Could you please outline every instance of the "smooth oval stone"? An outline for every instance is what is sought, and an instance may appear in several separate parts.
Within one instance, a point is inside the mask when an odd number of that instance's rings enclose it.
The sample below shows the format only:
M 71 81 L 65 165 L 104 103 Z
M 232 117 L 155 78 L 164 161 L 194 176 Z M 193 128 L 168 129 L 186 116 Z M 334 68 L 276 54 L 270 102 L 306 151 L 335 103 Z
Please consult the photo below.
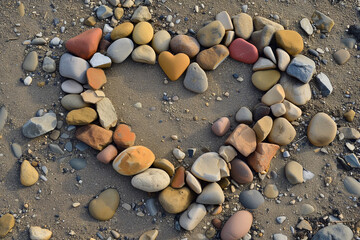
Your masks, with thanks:
M 164 51 L 160 53 L 158 60 L 160 66 L 164 72 L 171 81 L 176 81 L 185 71 L 188 67 L 190 63 L 190 59 L 187 55 L 183 53 L 179 53 L 175 55 L 173 55 L 169 52 L 168 51 Z
M 288 53 L 282 49 L 281 48 L 277 48 L 276 51 L 278 62 L 278 67 L 281 71 L 285 72 L 290 62 L 290 57 Z
M 311 98 L 312 95 L 310 86 L 309 83 L 305 84 L 293 78 L 286 74 L 283 74 L 280 80 L 280 84 L 282 85 L 285 92 L 285 98 L 296 105 L 303 105 L 307 103 Z
M 303 173 L 303 168 L 298 162 L 292 161 L 288 163 L 287 163 L 285 167 L 285 174 L 288 181 L 292 184 L 298 184 L 304 182 Z
M 171 182 L 171 187 L 176 188 L 182 188 L 185 184 L 185 168 L 182 166 L 181 166 L 177 168 L 174 176 Z
M 69 163 L 72 168 L 76 170 L 80 170 L 85 168 L 87 164 L 86 159 L 80 158 L 75 158 L 71 159 Z
M 189 206 L 189 207 L 180 217 L 179 222 L 181 227 L 189 231 L 193 230 L 201 221 L 205 216 L 207 212 L 205 206 L 201 204 L 194 203 Z
M 156 159 L 153 164 L 154 167 L 162 169 L 167 172 L 170 177 L 172 177 L 174 175 L 175 171 L 174 165 L 168 160 L 166 159 Z
M 233 159 L 235 160 L 231 161 L 231 171 L 230 175 L 232 179 L 234 179 L 237 183 L 242 184 L 244 184 L 249 183 L 253 181 L 253 174 L 251 170 L 247 164 L 243 161 L 239 159 Z
M 60 59 L 59 68 L 60 75 L 67 78 L 73 79 L 79 82 L 80 83 L 85 84 L 87 83 L 86 74 L 87 69 L 90 67 L 89 63 L 85 60 L 81 58 L 77 57 L 74 56 L 68 53 L 64 53 L 61 57 Z
M 7 121 L 8 113 L 8 111 L 7 111 L 5 106 L 2 106 L 0 109 L 0 132 L 3 129 Z
M 111 33 L 110 38 L 111 36 L 111 40 L 115 41 L 116 40 L 122 38 L 128 37 L 133 32 L 134 26 L 131 22 L 124 22 L 115 27 Z
M 316 146 L 321 147 L 329 145 L 335 138 L 336 136 L 337 128 L 336 124 L 332 119 L 332 118 L 325 113 L 321 112 L 322 113 L 317 113 L 311 120 L 308 126 L 307 133 L 308 138 L 311 143 Z
M 351 229 L 347 226 L 342 224 L 343 223 L 339 223 L 337 224 L 328 226 L 321 229 L 313 236 L 312 240 L 329 240 L 327 239 L 336 240 L 352 240 L 354 235 Z
M 277 144 L 282 146 L 291 143 L 293 139 L 294 139 L 296 135 L 296 131 L 289 121 L 286 119 L 282 117 L 281 117 L 274 120 L 272 129 L 268 136 L 268 138 L 269 142 Z
M 118 191 L 115 189 L 110 188 L 104 191 L 96 198 L 89 202 L 89 212 L 92 217 L 96 219 L 101 221 L 105 221 L 111 219 L 115 213 L 119 205 L 120 201 L 120 197 Z
M 204 189 L 202 190 L 201 194 L 197 197 L 196 201 L 197 203 L 206 204 L 219 205 L 223 203 L 225 199 L 224 193 L 218 183 L 211 183 L 207 185 L 206 185 Z
M 99 161 L 105 164 L 107 164 L 114 159 L 118 155 L 118 151 L 116 147 L 114 145 L 110 144 L 100 152 L 96 156 Z
M 135 25 L 132 36 L 134 42 L 140 45 L 146 44 L 150 42 L 153 38 L 154 32 L 153 28 L 151 24 L 147 22 L 139 22 L 139 23 Z
M 220 43 L 223 38 L 225 34 L 225 29 L 221 22 L 216 20 L 208 24 L 202 28 L 197 32 L 197 38 L 200 44 L 204 47 L 211 47 L 215 45 Z
M 229 56 L 229 52 L 228 48 L 223 45 L 220 45 L 220 44 L 204 50 L 199 53 L 196 58 L 196 62 L 199 64 L 202 69 L 207 70 L 214 70 Z
M 268 90 L 276 84 L 279 80 L 281 76 L 279 71 L 275 70 L 264 70 L 262 71 L 257 71 L 252 74 L 252 82 L 255 87 L 262 91 L 266 91 Z
M 25 137 L 31 138 L 35 138 L 51 131 L 54 130 L 57 124 L 57 120 L 56 115 L 55 113 L 47 113 L 40 117 L 34 117 L 27 121 L 22 127 L 22 132 Z
M 309 204 L 303 204 L 300 209 L 301 216 L 302 215 L 307 215 L 313 213 L 315 211 L 314 207 Z
M 192 175 L 189 171 L 187 171 L 185 172 L 186 178 L 186 183 L 191 189 L 192 190 L 196 193 L 199 194 L 202 192 L 202 188 L 200 183 L 197 178 Z
M 11 148 L 13 153 L 16 158 L 20 159 L 22 155 L 22 150 L 21 146 L 17 143 L 13 143 L 12 145 L 11 143 Z
M 224 240 L 237 240 L 245 236 L 249 231 L 251 227 L 253 221 L 253 217 L 251 213 L 247 211 L 243 210 L 237 212 L 230 217 L 225 224 L 221 231 L 221 239 Z
M 230 128 L 230 122 L 229 118 L 225 117 L 221 117 L 221 118 L 214 122 L 211 129 L 212 129 L 212 131 L 216 136 L 220 136 L 220 137 L 226 134 L 226 133 Z
M 275 32 L 275 36 L 278 46 L 286 51 L 291 55 L 294 56 L 302 52 L 304 45 L 303 40 L 301 36 L 298 32 L 291 30 L 280 30 Z
M 235 118 L 237 122 L 247 124 L 251 124 L 253 121 L 253 115 L 251 111 L 246 107 L 241 107 L 236 114 Z
M 142 63 L 151 64 L 155 64 L 156 58 L 156 54 L 154 50 L 148 45 L 142 45 L 134 49 L 131 56 L 133 61 Z
M 350 53 L 346 50 L 345 49 L 341 49 L 337 51 L 333 54 L 333 57 L 336 63 L 340 65 L 342 65 L 346 63 L 350 58 L 351 57 Z
M 39 178 L 39 175 L 36 169 L 31 165 L 29 161 L 25 160 L 24 160 L 21 165 L 20 170 L 20 181 L 23 186 L 31 186 L 35 184 Z
M 132 52 L 134 48 L 134 44 L 131 39 L 127 38 L 122 38 L 113 42 L 107 49 L 107 56 L 109 56 L 114 63 L 120 63 L 124 61 Z
M 82 97 L 80 96 L 82 95 L 74 94 L 67 94 L 69 95 L 65 95 L 61 100 L 61 104 L 66 110 L 70 111 L 76 109 L 84 108 L 89 106 L 89 104 L 84 102 Z
M 49 240 L 52 236 L 52 232 L 50 230 L 36 226 L 31 226 L 29 230 L 29 236 L 31 240 L 39 240 L 37 239 L 45 240 Z
M 202 93 L 206 91 L 208 87 L 208 79 L 206 74 L 204 70 L 195 62 L 194 62 L 189 65 L 189 66 L 187 70 L 185 78 L 183 83 L 184 83 L 185 88 L 196 93 Z
M 189 56 L 189 58 L 193 58 L 194 57 L 199 53 L 200 49 L 200 45 L 196 39 L 190 36 L 184 35 L 178 35 L 171 39 L 170 44 L 170 48 L 175 54 L 178 53 L 183 53 Z
M 0 219 L 0 237 L 3 238 L 9 233 L 14 226 L 15 224 L 15 220 L 14 216 L 8 213 L 5 213 Z
M 86 108 L 77 109 L 73 110 L 68 113 L 66 117 L 66 121 L 68 125 L 86 125 L 92 122 L 97 119 L 97 114 L 95 110 L 89 107 L 84 107 Z
M 237 36 L 246 40 L 250 38 L 252 33 L 253 33 L 253 20 L 251 16 L 245 13 L 241 13 L 232 17 L 232 18 L 234 25 L 236 36 Z
M 252 64 L 256 62 L 258 60 L 258 56 L 259 56 L 257 48 L 253 45 L 245 40 L 241 38 L 237 38 L 231 43 L 229 47 L 230 57 L 234 59 L 235 60 L 248 64 Z
M 168 51 L 169 49 L 171 39 L 171 35 L 165 30 L 161 30 L 157 32 L 156 32 L 153 38 L 152 42 L 152 46 L 156 53 L 159 54 L 163 51 Z
M 25 71 L 31 71 L 29 72 L 35 71 L 38 65 L 38 55 L 36 51 L 32 51 L 28 53 L 28 54 L 25 58 L 22 66 Z
M 66 80 L 61 84 L 61 88 L 65 93 L 69 93 L 76 94 L 83 92 L 83 88 L 81 84 L 74 80 Z
M 256 190 L 245 190 L 240 193 L 239 200 L 244 207 L 250 209 L 256 209 L 261 206 L 264 202 L 264 198 L 260 192 Z
M 189 188 L 185 187 L 179 189 L 175 189 L 170 187 L 165 188 L 159 195 L 159 202 L 166 212 L 173 214 L 176 214 L 182 212 L 188 208 L 188 207 L 191 203 L 193 199 L 193 194 L 190 190 Z
M 272 199 L 276 198 L 279 194 L 279 192 L 275 184 L 270 184 L 266 185 L 266 186 L 264 190 L 264 195 L 268 198 Z
M 113 162 L 113 168 L 119 173 L 123 175 L 130 176 L 144 171 L 150 167 L 154 161 L 155 160 L 155 156 L 151 150 L 143 146 L 134 146 L 128 148 L 123 151 L 117 156 Z
M 309 36 L 313 34 L 314 30 L 309 19 L 308 18 L 304 18 L 300 21 L 300 25 L 301 27 Z
M 360 182 L 358 182 L 355 178 L 348 176 L 344 179 L 344 185 L 347 191 L 352 194 L 356 196 L 360 196 Z
M 170 183 L 170 178 L 168 174 L 163 170 L 155 168 L 149 168 L 143 172 L 138 174 L 132 178 L 131 182 L 132 186 L 143 191 L 148 192 L 157 192 L 162 190 L 166 188 Z
M 300 117 L 302 113 L 301 109 L 292 103 L 286 100 L 284 100 L 283 104 L 284 104 L 286 109 L 286 113 L 285 113 L 284 117 L 290 121 L 290 122 L 296 120 Z
M 83 59 L 87 60 L 91 58 L 93 54 L 97 51 L 99 43 L 101 39 L 103 31 L 99 28 L 92 28 L 66 41 L 65 46 L 68 51 L 73 54 Z

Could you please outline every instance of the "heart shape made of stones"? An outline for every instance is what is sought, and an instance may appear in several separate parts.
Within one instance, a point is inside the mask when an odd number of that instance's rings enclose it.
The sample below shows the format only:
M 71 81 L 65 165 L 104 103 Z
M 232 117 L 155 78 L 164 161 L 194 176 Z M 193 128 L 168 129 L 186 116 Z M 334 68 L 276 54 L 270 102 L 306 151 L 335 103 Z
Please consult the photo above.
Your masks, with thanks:
M 160 66 L 164 72 L 170 80 L 175 81 L 183 74 L 189 65 L 190 64 L 190 60 L 188 56 L 187 55 L 183 53 L 179 53 L 175 55 L 174 55 L 167 51 L 163 51 L 159 56 L 158 61 Z

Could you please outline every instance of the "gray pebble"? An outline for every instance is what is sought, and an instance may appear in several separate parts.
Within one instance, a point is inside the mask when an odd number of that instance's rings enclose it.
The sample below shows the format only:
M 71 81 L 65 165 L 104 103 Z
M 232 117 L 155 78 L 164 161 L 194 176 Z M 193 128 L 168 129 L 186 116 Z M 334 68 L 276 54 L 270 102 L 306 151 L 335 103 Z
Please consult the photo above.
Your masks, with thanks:
M 55 141 L 56 140 L 58 139 L 60 135 L 60 131 L 58 130 L 53 130 L 50 135 L 49 138 Z
M 76 170 L 80 170 L 86 167 L 87 163 L 85 159 L 79 158 L 73 158 L 75 159 L 71 159 L 70 162 L 69 161 L 71 167 Z
M 80 142 L 76 144 L 75 147 L 77 149 L 82 152 L 88 149 L 89 147 L 89 146 L 82 142 Z
M 25 137 L 31 138 L 35 138 L 42 135 L 55 129 L 57 123 L 56 114 L 54 113 L 48 113 L 41 117 L 34 117 L 32 118 L 26 123 L 22 126 L 22 132 Z
M 41 38 L 36 38 L 32 40 L 31 43 L 33 45 L 45 45 L 47 43 L 45 39 Z
M 41 168 L 42 172 L 46 175 L 48 174 L 48 168 L 44 165 L 42 165 Z
M 152 216 L 156 216 L 158 211 L 156 204 L 156 200 L 153 198 L 149 198 L 151 199 L 147 199 L 146 202 L 146 208 L 150 215 Z
M 8 115 L 8 113 L 5 107 L 6 106 L 2 106 L 0 110 L 0 131 L 2 130 L 6 123 Z
M 287 240 L 288 239 L 287 236 L 279 233 L 273 235 L 273 240 Z
M 15 157 L 19 159 L 21 158 L 22 154 L 22 150 L 21 146 L 17 143 L 13 143 L 11 146 L 12 151 Z
M 51 151 L 57 154 L 62 154 L 60 155 L 64 154 L 64 152 L 60 147 L 59 145 L 55 144 L 49 144 L 49 147 L 50 151 Z
M 65 145 L 65 149 L 69 152 L 72 152 L 73 148 L 72 143 L 71 142 L 67 142 Z
M 261 206 L 264 202 L 264 198 L 260 192 L 256 190 L 245 190 L 247 191 L 243 191 L 240 193 L 239 200 L 244 207 L 247 208 L 252 209 L 256 209 Z
M 276 218 L 276 221 L 280 224 L 281 224 L 286 220 L 286 216 L 280 216 Z

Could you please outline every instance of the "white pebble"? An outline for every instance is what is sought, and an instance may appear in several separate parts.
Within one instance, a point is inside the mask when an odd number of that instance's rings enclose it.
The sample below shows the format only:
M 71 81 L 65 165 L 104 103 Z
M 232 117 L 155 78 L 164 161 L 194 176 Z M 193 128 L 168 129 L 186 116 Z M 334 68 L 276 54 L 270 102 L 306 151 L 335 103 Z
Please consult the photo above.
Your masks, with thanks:
M 179 149 L 178 148 L 174 148 L 173 150 L 173 154 L 176 159 L 179 160 L 183 160 L 185 157 L 186 156 L 184 152 L 183 152 Z
M 28 76 L 24 79 L 24 85 L 29 86 L 32 82 L 32 77 Z

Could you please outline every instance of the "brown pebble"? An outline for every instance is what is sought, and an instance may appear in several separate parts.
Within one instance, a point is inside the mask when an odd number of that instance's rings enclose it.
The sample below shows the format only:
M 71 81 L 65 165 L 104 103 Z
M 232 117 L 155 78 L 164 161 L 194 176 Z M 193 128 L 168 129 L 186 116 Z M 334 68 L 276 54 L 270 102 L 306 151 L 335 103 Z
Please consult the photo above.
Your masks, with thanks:
M 182 166 L 180 166 L 180 167 L 176 169 L 174 177 L 171 183 L 171 187 L 176 188 L 182 188 L 185 184 L 185 168 Z
M 219 219 L 217 218 L 213 218 L 211 222 L 216 229 L 221 229 L 222 223 L 223 222 Z
M 344 114 L 344 118 L 349 122 L 353 122 L 355 115 L 355 111 L 351 110 L 349 111 Z

